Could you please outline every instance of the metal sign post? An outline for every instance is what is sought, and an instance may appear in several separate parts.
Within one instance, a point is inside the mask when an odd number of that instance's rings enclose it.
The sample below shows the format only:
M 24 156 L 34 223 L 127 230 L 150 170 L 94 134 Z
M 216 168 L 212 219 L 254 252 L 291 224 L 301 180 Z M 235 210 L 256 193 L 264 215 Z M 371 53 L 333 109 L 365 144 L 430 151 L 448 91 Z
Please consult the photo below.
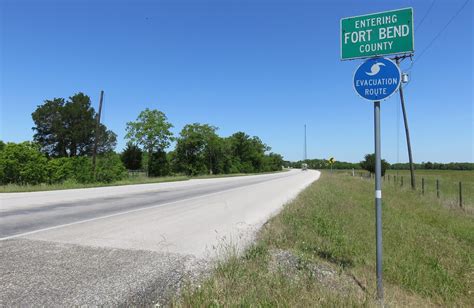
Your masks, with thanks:
M 382 265 L 382 199 L 381 176 L 381 147 L 380 124 L 380 101 L 374 101 L 374 132 L 375 154 L 375 204 L 376 226 L 376 267 L 377 289 L 377 298 L 381 300 L 383 299 Z
M 400 86 L 401 82 L 401 73 L 399 67 L 391 60 L 384 58 L 373 58 L 367 60 L 359 66 L 354 75 L 353 85 L 356 93 L 363 98 L 374 103 L 374 134 L 375 156 L 375 195 L 376 237 L 376 269 L 377 291 L 377 297 L 381 302 L 383 299 L 382 262 L 382 253 L 383 249 L 382 242 L 382 195 L 381 178 L 382 174 L 381 163 L 381 145 L 380 112 L 380 101 L 386 99 L 395 93 Z

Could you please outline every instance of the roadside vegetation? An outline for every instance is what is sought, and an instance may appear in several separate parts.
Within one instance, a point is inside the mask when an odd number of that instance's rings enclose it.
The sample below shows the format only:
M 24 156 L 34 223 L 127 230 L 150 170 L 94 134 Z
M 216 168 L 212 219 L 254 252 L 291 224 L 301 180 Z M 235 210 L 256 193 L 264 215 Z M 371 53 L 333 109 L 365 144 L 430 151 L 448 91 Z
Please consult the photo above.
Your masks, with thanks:
M 328 159 L 310 159 L 293 162 L 286 162 L 287 165 L 293 168 L 301 168 L 302 163 L 306 163 L 310 169 L 332 169 L 347 170 L 354 169 L 356 170 L 361 169 L 370 171 L 374 160 L 374 154 L 365 154 L 364 160 L 358 163 L 339 161 L 335 161 L 331 164 Z M 474 170 L 474 163 L 470 162 L 451 162 L 449 163 L 423 162 L 421 163 L 414 163 L 414 169 L 419 170 Z M 388 170 L 409 170 L 409 163 L 400 163 L 390 164 L 385 161 L 384 168 Z M 366 164 L 371 161 L 372 163 Z
M 470 210 L 474 210 L 474 163 L 461 162 L 441 163 L 424 162 L 419 164 L 414 164 L 415 170 L 415 190 L 424 198 L 430 198 L 430 202 L 439 203 L 451 207 L 462 207 Z M 373 180 L 375 171 L 375 154 L 366 154 L 363 160 L 358 163 L 352 163 L 336 161 L 332 163 L 328 160 L 320 159 L 313 159 L 305 161 L 310 169 L 330 169 L 334 172 L 341 172 Z M 382 178 L 385 183 L 399 189 L 400 193 L 407 190 L 411 190 L 409 164 L 405 163 L 401 164 L 390 164 L 386 161 L 382 159 Z M 292 167 L 297 168 L 301 167 L 302 161 L 288 163 Z
M 199 286 L 188 286 L 172 304 L 176 306 L 289 306 L 376 306 L 375 295 L 375 248 L 373 183 L 360 177 L 353 177 L 341 172 L 324 171 L 319 180 L 304 191 L 263 227 L 255 244 L 241 256 L 231 253 L 227 259 L 217 265 L 212 275 Z M 383 233 L 385 304 L 392 306 L 472 306 L 474 299 L 472 291 L 474 250 L 474 222 L 473 215 L 458 208 L 446 208 L 428 198 L 420 198 L 419 192 L 408 190 L 401 194 L 399 188 L 384 184 L 383 207 Z
M 428 200 L 434 204 L 439 204 L 447 207 L 460 208 L 459 196 L 460 192 L 459 182 L 462 183 L 461 189 L 462 197 L 462 209 L 470 211 L 474 210 L 474 171 L 470 170 L 430 170 L 422 169 L 420 170 L 415 170 L 415 189 L 419 196 Z M 387 170 L 386 175 L 382 177 L 384 188 L 389 186 L 398 190 L 400 194 L 411 191 L 410 178 L 410 170 Z M 354 171 L 355 176 L 369 180 L 373 180 L 373 177 L 367 172 L 359 170 Z M 333 170 L 335 172 L 352 175 L 352 170 Z
M 64 181 L 60 183 L 50 184 L 45 183 L 33 185 L 25 184 L 27 185 L 9 184 L 0 186 L 0 193 L 28 192 L 72 189 L 91 188 L 95 187 L 118 186 L 123 185 L 146 184 L 181 181 L 185 181 L 190 179 L 190 177 L 182 175 L 177 175 L 175 176 L 154 177 L 140 176 L 128 176 L 123 179 L 108 183 L 104 182 L 80 183 L 73 180 Z
M 463 206 L 474 209 L 474 171 L 470 170 L 465 170 L 461 171 L 457 170 L 426 170 L 415 170 L 415 179 L 416 189 L 420 194 L 422 191 L 422 180 L 424 183 L 424 197 L 429 197 L 437 200 L 447 205 L 458 206 L 459 194 L 459 182 L 462 182 L 462 188 Z M 400 187 L 402 176 L 404 180 L 404 185 L 400 189 L 410 189 L 410 174 L 409 170 L 389 170 L 387 174 L 390 175 L 392 180 L 395 175 L 400 179 L 400 181 L 397 181 Z M 437 189 L 436 183 L 437 179 L 439 184 L 439 200 L 437 197 Z M 385 180 L 387 183 L 387 176 Z
M 135 120 L 126 123 L 126 133 L 127 147 L 120 153 L 115 152 L 117 135 L 102 124 L 97 125 L 97 115 L 88 96 L 82 93 L 77 93 L 68 99 L 58 98 L 47 100 L 32 113 L 34 135 L 32 141 L 17 143 L 0 141 L 0 192 L 17 191 L 27 191 L 64 188 L 74 188 L 111 185 L 120 185 L 124 183 L 147 183 L 193 176 L 260 173 L 282 170 L 283 160 L 281 155 L 271 152 L 271 148 L 256 136 L 252 137 L 243 132 L 237 132 L 227 137 L 222 137 L 217 134 L 218 128 L 208 124 L 196 123 L 185 125 L 177 137 L 170 131 L 173 127 L 164 113 L 158 110 L 144 109 Z M 143 172 L 152 179 L 128 176 L 132 172 Z M 93 157 L 95 151 L 97 155 L 95 167 Z M 174 144 L 174 149 L 168 149 Z
M 58 190 L 87 188 L 113 186 L 144 184 L 152 184 L 168 182 L 185 181 L 193 179 L 205 179 L 229 177 L 258 175 L 288 171 L 291 169 L 284 169 L 280 171 L 276 171 L 255 173 L 240 173 L 228 174 L 206 175 L 191 176 L 181 175 L 150 177 L 143 172 L 137 173 L 130 173 L 123 179 L 108 183 L 106 182 L 79 183 L 73 180 L 71 181 L 66 181 L 54 184 L 39 184 L 33 185 L 25 184 L 27 185 L 9 184 L 0 186 L 0 193 L 26 192 Z

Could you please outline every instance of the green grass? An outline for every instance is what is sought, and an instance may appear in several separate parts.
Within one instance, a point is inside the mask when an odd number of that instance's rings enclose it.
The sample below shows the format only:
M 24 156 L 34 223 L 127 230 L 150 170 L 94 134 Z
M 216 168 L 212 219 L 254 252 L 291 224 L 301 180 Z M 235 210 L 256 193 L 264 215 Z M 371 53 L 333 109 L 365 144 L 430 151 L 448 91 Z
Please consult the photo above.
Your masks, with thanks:
M 62 183 L 56 184 L 23 185 L 12 184 L 4 185 L 0 185 L 0 193 L 26 192 L 43 191 L 86 188 L 99 187 L 113 186 L 126 185 L 141 184 L 156 183 L 167 182 L 182 181 L 189 180 L 189 177 L 185 176 L 177 176 L 157 177 L 135 176 L 130 176 L 123 180 L 110 183 L 93 183 L 83 184 L 75 182 L 71 182 L 67 181 Z
M 205 280 L 199 288 L 188 287 L 173 304 L 177 306 L 287 306 L 375 306 L 375 250 L 373 182 L 339 173 L 324 172 L 320 180 L 305 190 L 278 215 L 271 219 L 262 230 L 256 243 L 241 257 L 232 254 L 227 261 L 219 263 L 211 277 Z M 474 259 L 474 222 L 472 214 L 456 208 L 448 208 L 434 202 L 429 198 L 421 198 L 419 193 L 408 190 L 401 195 L 398 188 L 386 184 L 383 194 L 383 231 L 385 303 L 391 306 L 408 306 L 419 307 L 436 305 L 449 306 L 472 306 L 474 302 L 472 291 Z M 269 251 L 276 248 L 291 251 L 309 264 L 326 263 L 343 273 L 355 277 L 366 289 L 366 297 L 361 299 L 354 294 L 337 292 L 323 287 L 302 270 L 299 279 L 291 279 L 283 273 L 268 270 Z
M 462 187 L 463 207 L 471 211 L 474 210 L 474 171 L 468 170 L 464 171 L 452 170 L 415 170 L 415 177 L 416 191 L 422 196 L 422 179 L 424 179 L 424 198 L 431 198 L 430 202 L 439 203 L 449 207 L 459 207 L 459 182 L 462 182 Z M 383 185 L 385 187 L 392 186 L 397 187 L 401 193 L 407 190 L 411 190 L 410 181 L 410 174 L 409 170 L 387 170 Z M 355 170 L 355 176 L 368 176 L 368 172 L 364 170 Z M 334 170 L 334 173 L 352 174 L 352 170 Z M 437 197 L 436 180 L 439 180 L 439 198 Z M 396 175 L 396 181 L 393 180 Z
M 195 179 L 199 179 L 216 178 L 230 177 L 245 176 L 258 175 L 271 174 L 285 172 L 292 170 L 290 169 L 284 169 L 279 171 L 274 171 L 255 173 L 242 173 L 222 174 L 211 174 L 194 176 L 191 178 Z
M 425 196 L 436 196 L 436 180 L 439 179 L 440 191 L 440 201 L 449 205 L 458 205 L 459 197 L 459 182 L 462 182 L 463 205 L 468 208 L 474 208 L 474 171 L 441 170 L 415 170 L 415 178 L 416 188 L 421 194 L 422 186 L 422 179 L 424 179 L 425 185 Z M 410 182 L 410 174 L 408 170 L 390 170 L 386 173 L 391 175 L 391 180 L 394 175 L 399 175 L 396 177 L 403 177 L 404 187 L 408 189 Z M 393 180 L 390 184 L 394 185 Z M 399 180 L 397 184 L 401 184 Z M 390 183 L 386 183 L 387 186 Z
M 289 171 L 289 168 L 282 171 L 258 173 L 252 173 L 226 174 L 191 176 L 178 175 L 174 176 L 156 177 L 147 177 L 144 172 L 134 175 L 129 175 L 126 179 L 110 183 L 94 183 L 82 184 L 75 182 L 67 181 L 62 183 L 56 184 L 23 185 L 12 184 L 4 185 L 0 185 L 0 193 L 27 192 L 56 190 L 75 189 L 98 187 L 129 185 L 140 184 L 159 183 L 166 182 L 183 181 L 191 179 L 198 179 L 219 178 L 226 177 L 245 176 L 263 174 L 268 174 Z

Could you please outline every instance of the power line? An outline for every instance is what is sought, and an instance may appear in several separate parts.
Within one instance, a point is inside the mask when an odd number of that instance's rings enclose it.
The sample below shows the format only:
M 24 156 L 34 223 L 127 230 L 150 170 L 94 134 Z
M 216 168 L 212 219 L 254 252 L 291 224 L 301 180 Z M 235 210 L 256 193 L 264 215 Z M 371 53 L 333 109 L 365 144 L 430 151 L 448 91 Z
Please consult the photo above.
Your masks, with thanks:
M 416 63 L 433 44 L 448 27 L 453 21 L 461 12 L 463 10 L 470 0 L 466 0 L 463 4 L 458 10 L 450 19 L 448 22 L 435 36 L 425 48 L 413 62 L 410 68 Z
M 418 30 L 423 23 L 427 16 L 428 16 L 436 1 L 434 0 L 433 0 L 430 6 L 425 14 L 421 20 L 418 24 L 415 29 L 415 33 Z

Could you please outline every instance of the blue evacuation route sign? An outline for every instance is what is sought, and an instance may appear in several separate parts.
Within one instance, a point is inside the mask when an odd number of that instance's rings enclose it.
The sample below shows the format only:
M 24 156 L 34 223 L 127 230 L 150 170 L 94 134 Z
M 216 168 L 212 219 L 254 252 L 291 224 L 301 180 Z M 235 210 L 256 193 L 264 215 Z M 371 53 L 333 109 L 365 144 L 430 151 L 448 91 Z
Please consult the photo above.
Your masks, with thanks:
M 354 75 L 354 79 L 353 86 L 357 93 L 363 98 L 370 101 L 378 101 L 385 100 L 397 91 L 401 82 L 401 73 L 399 68 L 392 60 L 385 58 L 372 58 L 367 60 L 359 66 Z

